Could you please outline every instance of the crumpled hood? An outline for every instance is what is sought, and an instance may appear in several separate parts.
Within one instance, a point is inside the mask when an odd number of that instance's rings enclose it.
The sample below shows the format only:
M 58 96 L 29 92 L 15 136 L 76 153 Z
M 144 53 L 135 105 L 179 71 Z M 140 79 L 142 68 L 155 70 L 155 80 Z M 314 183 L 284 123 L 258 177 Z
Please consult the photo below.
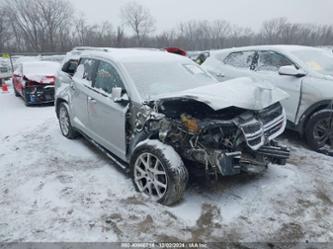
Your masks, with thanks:
M 179 92 L 156 97 L 160 100 L 174 98 L 180 98 L 193 99 L 202 102 L 206 104 L 216 111 L 219 110 L 230 107 L 236 107 L 251 110 L 260 110 L 289 97 L 287 93 L 278 88 L 277 88 L 266 82 L 258 82 L 250 78 L 243 77 L 214 84 Z
M 43 84 L 48 84 L 52 82 L 54 82 L 55 75 L 51 74 L 46 75 L 42 74 L 44 75 L 34 74 L 25 74 L 24 76 L 28 79 L 32 81 L 33 81 Z M 46 78 L 49 77 L 54 77 L 53 79 L 51 78 Z

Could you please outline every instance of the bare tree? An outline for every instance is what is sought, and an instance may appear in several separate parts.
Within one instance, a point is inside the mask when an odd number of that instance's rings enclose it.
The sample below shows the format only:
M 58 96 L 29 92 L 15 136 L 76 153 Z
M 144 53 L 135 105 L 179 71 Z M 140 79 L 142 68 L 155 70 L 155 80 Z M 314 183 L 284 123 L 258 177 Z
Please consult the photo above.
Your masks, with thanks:
M 276 18 L 271 20 L 263 22 L 262 28 L 260 33 L 262 40 L 263 40 L 270 44 L 279 43 L 280 43 L 280 41 L 284 31 L 286 30 L 289 25 L 289 24 L 286 18 Z
M 47 50 L 54 51 L 57 47 L 57 43 L 61 41 L 59 41 L 59 35 L 63 29 L 67 29 L 71 22 L 72 18 L 73 9 L 71 5 L 68 1 L 58 0 L 36 0 L 37 9 L 38 13 L 39 11 L 40 18 L 42 22 L 41 26 L 45 27 L 46 31 L 46 41 L 43 47 Z
M 121 47 L 123 45 L 124 47 L 124 43 L 125 37 L 124 31 L 122 27 L 118 26 L 117 29 L 114 43 L 116 47 Z
M 4 51 L 6 47 L 7 47 L 9 42 L 12 37 L 12 34 L 10 29 L 9 28 L 10 24 L 9 20 L 9 16 L 5 9 L 1 8 L 0 11 L 0 51 Z
M 5 5 L 4 7 L 9 14 L 10 12 L 10 20 L 12 27 L 12 29 L 18 40 L 24 38 L 26 48 L 38 51 L 44 51 L 49 50 L 54 51 L 58 49 L 57 45 L 60 42 L 59 35 L 63 30 L 68 29 L 72 15 L 72 6 L 68 1 L 62 0 L 5 0 Z
M 109 46 L 122 47 L 145 46 L 161 48 L 173 46 L 191 50 L 219 49 L 223 48 L 261 44 L 298 44 L 316 46 L 333 45 L 333 25 L 324 25 L 297 23 L 293 23 L 284 18 L 272 19 L 264 22 L 260 31 L 256 32 L 249 28 L 233 25 L 224 20 L 209 21 L 205 20 L 192 20 L 181 23 L 170 31 L 163 31 L 156 35 L 152 34 L 155 29 L 155 21 L 147 8 L 135 2 L 128 2 L 121 10 L 121 16 L 123 24 L 114 29 L 112 23 L 106 22 L 91 25 L 82 15 L 75 13 L 69 0 L 0 0 L 0 51 L 32 51 L 36 52 L 51 51 L 59 51 L 64 52 L 71 49 L 75 46 Z M 125 26 L 129 27 L 134 34 L 133 36 L 126 35 L 124 31 Z
M 131 29 L 135 34 L 137 41 L 139 45 L 142 45 L 143 39 L 148 35 L 155 31 L 155 21 L 150 12 L 148 9 L 141 5 L 136 2 L 128 2 L 121 10 L 121 16 L 123 23 L 131 28 Z

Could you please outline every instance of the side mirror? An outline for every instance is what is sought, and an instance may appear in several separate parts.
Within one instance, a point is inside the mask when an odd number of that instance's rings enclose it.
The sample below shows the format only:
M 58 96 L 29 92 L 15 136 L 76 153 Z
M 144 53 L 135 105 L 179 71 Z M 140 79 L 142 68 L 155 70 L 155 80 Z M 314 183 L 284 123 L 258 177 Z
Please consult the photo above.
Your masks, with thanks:
M 123 89 L 119 87 L 116 87 L 112 88 L 112 98 L 115 103 L 127 103 L 129 100 L 128 96 L 125 92 L 125 94 L 123 94 Z
M 280 75 L 293 76 L 298 77 L 302 77 L 306 76 L 306 72 L 305 71 L 301 69 L 297 69 L 295 66 L 291 65 L 289 66 L 284 66 L 280 67 L 279 72 Z

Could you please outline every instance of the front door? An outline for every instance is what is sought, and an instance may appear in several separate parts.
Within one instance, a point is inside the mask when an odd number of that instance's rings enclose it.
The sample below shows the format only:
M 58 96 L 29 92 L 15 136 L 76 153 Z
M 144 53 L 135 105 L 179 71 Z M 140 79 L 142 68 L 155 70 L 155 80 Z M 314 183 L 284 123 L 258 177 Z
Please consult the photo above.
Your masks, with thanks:
M 287 119 L 293 123 L 295 123 L 299 104 L 300 100 L 301 87 L 302 83 L 302 79 L 294 76 L 286 76 L 280 75 L 278 71 L 280 67 L 289 65 L 293 65 L 297 67 L 290 59 L 283 55 L 279 53 L 272 51 L 258 51 L 258 60 L 256 63 L 255 70 L 252 71 L 253 75 L 257 78 L 268 81 L 277 87 L 283 90 L 289 94 L 289 98 L 281 101 L 286 111 Z
M 96 72 L 93 87 L 89 94 L 88 101 L 89 127 L 93 134 L 93 139 L 124 161 L 126 158 L 126 115 L 128 107 L 114 102 L 111 96 L 112 88 L 116 87 L 120 87 L 125 90 L 121 77 L 115 68 L 111 63 L 103 61 L 99 61 Z

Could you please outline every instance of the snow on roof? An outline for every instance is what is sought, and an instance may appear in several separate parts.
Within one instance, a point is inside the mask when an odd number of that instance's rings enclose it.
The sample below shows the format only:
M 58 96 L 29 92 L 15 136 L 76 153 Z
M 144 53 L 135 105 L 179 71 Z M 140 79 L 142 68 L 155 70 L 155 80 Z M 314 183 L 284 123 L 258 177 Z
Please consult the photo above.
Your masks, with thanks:
M 163 62 L 169 61 L 173 62 L 177 61 L 182 62 L 191 60 L 185 57 L 176 54 L 168 53 L 167 51 L 155 50 L 156 49 L 125 48 L 120 49 L 112 48 L 105 51 L 96 51 L 84 53 L 87 55 L 97 55 L 109 58 L 113 60 L 118 61 L 123 63 L 138 62 L 152 62 L 165 61 Z
M 218 54 L 222 52 L 242 51 L 253 50 L 261 50 L 259 49 L 266 50 L 270 50 L 284 52 L 292 52 L 302 50 L 321 50 L 321 48 L 311 47 L 312 46 L 293 45 L 260 45 L 258 46 L 236 47 L 226 49 L 216 50 L 212 50 L 211 53 L 214 54 Z

